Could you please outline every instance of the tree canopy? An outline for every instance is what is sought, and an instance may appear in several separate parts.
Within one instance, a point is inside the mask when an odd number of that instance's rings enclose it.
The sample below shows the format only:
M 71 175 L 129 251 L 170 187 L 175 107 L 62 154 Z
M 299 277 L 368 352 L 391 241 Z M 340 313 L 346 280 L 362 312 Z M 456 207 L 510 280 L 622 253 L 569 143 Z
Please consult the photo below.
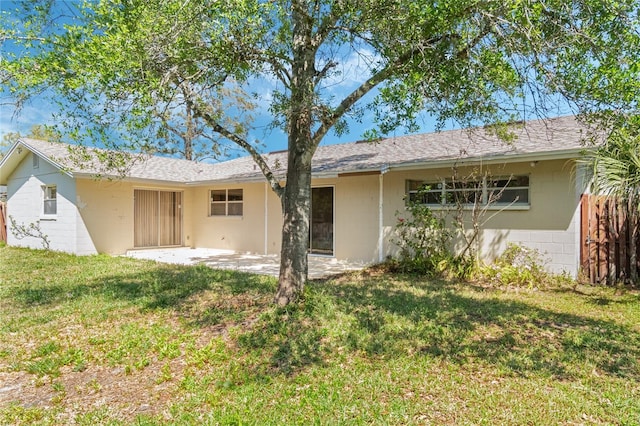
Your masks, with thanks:
M 4 86 L 19 102 L 36 94 L 54 93 L 66 113 L 59 121 L 67 136 L 123 146 L 129 143 L 145 146 L 157 144 L 158 112 L 175 118 L 187 111 L 206 125 L 208 131 L 219 137 L 212 144 L 236 144 L 251 155 L 282 202 L 284 219 L 279 290 L 275 301 L 284 305 L 300 297 L 307 269 L 311 167 L 312 155 L 329 131 L 346 132 L 350 119 L 362 119 L 365 111 L 374 111 L 372 126 L 365 136 L 375 139 L 397 129 L 415 131 L 421 114 L 431 114 L 440 124 L 453 119 L 462 126 L 497 123 L 557 113 L 559 104 L 571 106 L 578 113 L 615 109 L 620 115 L 637 113 L 640 73 L 639 5 L 637 0 L 544 0 L 409 1 L 405 0 L 99 0 L 74 3 L 31 0 L 4 15 L 0 39 L 10 47 L 0 66 Z M 287 185 L 281 185 L 260 153 L 260 141 L 253 129 L 254 114 L 268 112 L 271 126 L 282 129 L 288 138 Z

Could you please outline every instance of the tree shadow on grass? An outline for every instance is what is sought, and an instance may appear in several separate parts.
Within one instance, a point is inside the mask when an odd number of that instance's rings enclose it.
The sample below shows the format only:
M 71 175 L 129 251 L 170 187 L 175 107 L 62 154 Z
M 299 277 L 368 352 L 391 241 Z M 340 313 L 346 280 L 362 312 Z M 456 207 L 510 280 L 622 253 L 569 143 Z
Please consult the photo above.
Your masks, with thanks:
M 337 352 L 388 357 L 429 357 L 446 359 L 451 362 L 461 364 L 478 361 L 496 366 L 504 373 L 527 377 L 532 374 L 566 380 L 586 373 L 586 365 L 602 374 L 640 381 L 640 333 L 616 322 L 556 312 L 518 301 L 473 296 L 473 291 L 461 292 L 455 285 L 445 282 L 396 286 L 373 281 L 357 285 L 344 280 L 339 283 L 311 282 L 304 303 L 298 307 L 273 312 L 239 339 L 240 346 L 249 351 L 270 351 L 273 373 L 293 374 L 309 365 L 323 363 Z
M 235 271 L 217 270 L 201 265 L 196 266 L 162 265 L 158 264 L 157 267 L 126 273 L 107 274 L 88 280 L 66 280 L 64 284 L 31 283 L 9 290 L 7 296 L 20 305 L 30 307 L 59 304 L 69 300 L 74 300 L 84 297 L 96 297 L 127 302 L 145 309 L 176 308 L 195 295 L 210 290 L 221 294 L 236 295 L 251 293 L 259 295 L 273 294 L 275 287 L 274 280 L 268 277 Z
M 434 357 L 461 364 L 478 361 L 497 366 L 506 373 L 520 375 L 540 374 L 557 378 L 570 378 L 580 374 L 579 369 L 588 366 L 603 374 L 640 381 L 640 335 L 636 330 L 615 322 L 556 312 L 519 301 L 482 297 L 483 289 L 466 287 L 464 291 L 453 283 L 428 281 L 409 276 L 358 277 L 346 275 L 342 280 L 310 282 L 303 302 L 297 306 L 279 310 L 268 305 L 276 286 L 273 278 L 232 271 L 215 270 L 205 266 L 187 267 L 172 265 L 159 265 L 127 273 L 132 268 L 91 278 L 72 278 L 10 287 L 3 292 L 13 303 L 27 307 L 54 306 L 67 300 L 85 297 L 127 302 L 142 309 L 173 309 L 193 325 L 205 327 L 227 323 L 241 324 L 250 315 L 254 320 L 238 338 L 238 350 L 267 355 L 269 364 L 266 369 L 248 365 L 248 369 L 256 368 L 256 376 L 274 374 L 294 374 L 310 365 L 321 365 L 339 354 L 362 354 L 373 357 Z

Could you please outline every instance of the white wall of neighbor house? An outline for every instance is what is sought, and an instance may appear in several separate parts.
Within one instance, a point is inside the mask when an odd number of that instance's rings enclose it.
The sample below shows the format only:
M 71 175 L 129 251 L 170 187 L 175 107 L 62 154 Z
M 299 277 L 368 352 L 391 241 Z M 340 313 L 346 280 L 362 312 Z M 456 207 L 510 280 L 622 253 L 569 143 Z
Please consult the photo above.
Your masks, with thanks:
M 40 230 L 48 239 L 50 243 L 49 249 L 79 254 L 91 254 L 96 252 L 87 231 L 79 217 L 75 202 L 76 198 L 76 186 L 75 181 L 45 160 L 34 154 L 30 154 L 19 164 L 10 177 L 8 187 L 8 195 L 7 212 L 19 225 L 28 226 L 33 223 L 38 225 Z M 8 245 L 43 248 L 42 239 L 37 237 L 27 237 L 21 238 L 8 220 Z M 44 214 L 44 187 L 55 185 L 56 193 L 56 214 Z
M 483 225 L 477 249 L 481 260 L 490 262 L 502 253 L 509 243 L 515 243 L 538 250 L 545 257 L 547 269 L 556 273 L 566 272 L 574 276 L 577 274 L 579 265 L 579 240 L 580 224 L 579 199 L 586 186 L 586 180 L 580 174 L 576 177 L 574 161 L 560 160 L 525 162 L 462 167 L 458 167 L 458 176 L 465 176 L 474 171 L 481 175 L 486 172 L 493 176 L 528 175 L 530 188 L 529 194 L 530 204 L 528 208 L 520 209 L 509 208 L 488 210 L 481 221 Z M 411 171 L 392 171 L 384 176 L 384 190 L 386 201 L 384 224 L 387 245 L 385 249 L 387 254 L 393 255 L 397 254 L 397 247 L 389 243 L 397 218 L 395 213 L 405 211 L 404 199 L 407 180 L 418 180 L 431 181 L 452 176 L 452 168 L 443 168 Z

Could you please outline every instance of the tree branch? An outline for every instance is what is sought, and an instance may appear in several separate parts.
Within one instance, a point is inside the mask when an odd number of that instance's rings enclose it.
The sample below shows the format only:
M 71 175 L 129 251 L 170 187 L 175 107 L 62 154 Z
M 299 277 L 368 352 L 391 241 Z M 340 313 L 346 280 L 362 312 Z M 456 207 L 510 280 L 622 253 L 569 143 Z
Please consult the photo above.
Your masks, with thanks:
M 192 108 L 195 117 L 202 118 L 211 128 L 215 132 L 228 139 L 247 151 L 249 153 L 264 175 L 273 191 L 281 198 L 284 193 L 284 189 L 280 184 L 278 180 L 274 175 L 263 156 L 247 141 L 231 131 L 219 124 L 217 120 L 207 111 L 202 109 L 195 103 L 191 97 L 187 97 L 185 102 Z
M 322 123 L 313 136 L 312 139 L 314 146 L 318 145 L 322 139 L 330 129 L 353 105 L 379 84 L 388 78 L 390 74 L 397 70 L 412 57 L 423 50 L 426 46 L 443 40 L 458 37 L 454 34 L 446 34 L 418 45 L 398 57 L 395 61 L 376 73 L 346 97 L 342 101 L 332 113 L 327 115 L 322 119 Z M 462 58 L 485 37 L 492 32 L 493 25 L 487 24 L 479 33 L 479 34 L 456 53 L 455 58 Z

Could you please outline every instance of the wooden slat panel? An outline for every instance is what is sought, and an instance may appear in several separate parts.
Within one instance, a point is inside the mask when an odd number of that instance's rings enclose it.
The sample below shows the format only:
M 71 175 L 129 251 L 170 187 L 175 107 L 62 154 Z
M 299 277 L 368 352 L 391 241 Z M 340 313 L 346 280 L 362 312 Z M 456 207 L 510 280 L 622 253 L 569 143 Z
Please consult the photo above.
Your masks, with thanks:
M 616 220 L 618 239 L 618 269 L 623 278 L 629 278 L 629 272 L 628 233 L 627 212 L 624 205 L 619 205 L 618 214 Z
M 159 204 L 157 191 L 141 190 L 134 190 L 134 247 L 151 247 L 159 245 L 158 226 L 158 213 Z
M 182 245 L 182 226 L 181 203 L 182 194 L 178 192 L 166 192 L 160 192 L 160 246 Z
M 607 225 L 608 244 L 607 248 L 608 250 L 607 254 L 608 266 L 606 278 L 608 286 L 616 283 L 618 275 L 617 260 L 617 251 L 618 237 L 616 233 L 617 207 L 617 203 L 612 199 L 610 198 L 606 200 L 605 209 L 606 207 L 607 220 L 606 227 Z
M 604 200 L 603 198 L 599 198 L 596 204 L 597 220 L 596 218 L 598 237 L 598 257 L 597 261 L 598 267 L 597 278 L 597 282 L 602 283 L 606 282 L 608 262 L 607 256 L 608 252 L 607 248 L 608 238 L 607 229 L 608 231 L 606 210 Z
M 628 202 L 621 202 L 611 197 L 589 195 L 581 197 L 581 267 L 591 283 L 599 283 L 613 285 L 620 282 L 639 284 L 638 269 L 640 267 L 640 215 L 633 204 Z
M 590 257 L 589 212 L 590 197 L 586 194 L 582 194 L 580 202 L 581 219 L 580 236 L 580 240 L 581 244 L 580 249 L 580 263 L 583 274 L 587 274 L 589 278 L 591 277 L 590 270 L 590 263 L 591 257 Z
M 0 202 L 0 241 L 5 242 L 7 241 L 6 217 L 6 204 L 2 202 Z

